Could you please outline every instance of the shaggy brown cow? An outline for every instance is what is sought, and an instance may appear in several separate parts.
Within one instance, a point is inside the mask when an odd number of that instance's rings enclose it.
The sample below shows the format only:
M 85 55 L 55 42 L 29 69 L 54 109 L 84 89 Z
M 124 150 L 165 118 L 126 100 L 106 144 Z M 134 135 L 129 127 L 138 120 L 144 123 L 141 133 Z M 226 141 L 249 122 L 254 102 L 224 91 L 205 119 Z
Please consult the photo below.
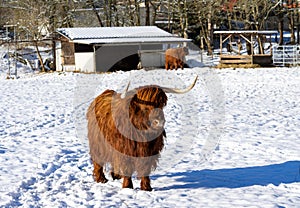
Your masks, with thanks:
M 166 70 L 175 68 L 177 70 L 179 66 L 182 70 L 184 68 L 184 64 L 186 60 L 185 57 L 185 56 L 189 54 L 188 49 L 187 47 L 183 47 L 181 48 L 171 48 L 166 50 L 165 55 L 165 68 Z
M 140 190 L 152 191 L 149 175 L 152 169 L 156 169 L 161 150 L 163 150 L 165 133 L 164 126 L 165 120 L 162 108 L 167 105 L 167 97 L 165 93 L 185 93 L 192 89 L 196 82 L 197 77 L 192 85 L 183 90 L 166 88 L 158 86 L 145 86 L 129 91 L 124 95 L 111 90 L 106 90 L 93 101 L 88 109 L 87 115 L 88 125 L 88 135 L 91 159 L 94 165 L 93 176 L 96 182 L 100 182 L 104 183 L 108 181 L 105 176 L 103 170 L 103 166 L 107 163 L 111 163 L 111 175 L 113 179 L 118 179 L 123 178 L 123 188 L 133 188 L 131 177 L 135 171 L 140 179 L 141 178 Z

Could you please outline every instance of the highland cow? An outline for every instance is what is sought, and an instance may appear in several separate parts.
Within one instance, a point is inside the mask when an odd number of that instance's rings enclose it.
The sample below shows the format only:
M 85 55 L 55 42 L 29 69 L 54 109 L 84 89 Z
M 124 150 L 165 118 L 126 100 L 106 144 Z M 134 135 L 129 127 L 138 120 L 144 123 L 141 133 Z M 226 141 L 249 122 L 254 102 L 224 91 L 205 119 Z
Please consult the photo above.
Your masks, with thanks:
M 88 129 L 88 135 L 91 159 L 94 167 L 93 176 L 95 181 L 105 183 L 108 181 L 105 176 L 103 168 L 106 163 L 111 164 L 111 175 L 114 180 L 123 178 L 123 188 L 133 188 L 131 176 L 135 171 L 141 180 L 140 186 L 141 190 L 151 191 L 152 189 L 149 176 L 151 171 L 156 169 L 160 153 L 164 146 L 164 138 L 166 134 L 164 129 L 165 119 L 163 111 L 163 107 L 167 105 L 167 98 L 166 93 L 185 93 L 192 89 L 196 82 L 197 77 L 192 85 L 183 90 L 167 88 L 152 85 L 150 86 L 144 86 L 121 94 L 111 90 L 107 90 L 94 99 L 87 111 Z
M 184 67 L 184 65 L 186 61 L 185 56 L 189 54 L 188 49 L 187 47 L 183 47 L 181 48 L 171 48 L 166 50 L 165 55 L 165 68 L 166 70 L 171 69 L 169 70 L 175 69 L 177 70 L 179 66 L 182 70 Z

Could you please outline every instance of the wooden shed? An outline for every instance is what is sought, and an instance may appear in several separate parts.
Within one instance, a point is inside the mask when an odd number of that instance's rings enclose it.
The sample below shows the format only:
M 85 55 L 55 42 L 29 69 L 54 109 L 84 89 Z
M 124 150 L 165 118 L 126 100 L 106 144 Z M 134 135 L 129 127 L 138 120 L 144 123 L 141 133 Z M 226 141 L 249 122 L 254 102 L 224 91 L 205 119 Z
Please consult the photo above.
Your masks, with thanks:
M 215 31 L 214 34 L 219 35 L 220 41 L 219 39 L 220 45 L 220 64 L 224 66 L 225 65 L 242 64 L 257 65 L 264 66 L 273 64 L 272 57 L 272 40 L 271 36 L 278 33 L 277 31 L 262 31 L 240 30 L 235 31 Z M 245 53 L 242 53 L 243 45 L 246 45 Z M 232 48 L 234 42 L 236 47 L 237 48 Z M 224 47 L 226 47 L 226 52 L 223 51 Z M 266 42 L 268 44 L 265 49 Z
M 60 37 L 56 44 L 56 61 L 57 71 L 73 71 L 93 73 L 94 72 L 104 72 L 118 70 L 128 70 L 136 68 L 139 63 L 144 67 L 159 67 L 164 65 L 164 51 L 173 44 L 182 44 L 191 40 L 178 37 L 171 34 L 154 26 L 137 26 L 135 27 L 99 27 L 77 28 L 61 28 L 57 30 Z

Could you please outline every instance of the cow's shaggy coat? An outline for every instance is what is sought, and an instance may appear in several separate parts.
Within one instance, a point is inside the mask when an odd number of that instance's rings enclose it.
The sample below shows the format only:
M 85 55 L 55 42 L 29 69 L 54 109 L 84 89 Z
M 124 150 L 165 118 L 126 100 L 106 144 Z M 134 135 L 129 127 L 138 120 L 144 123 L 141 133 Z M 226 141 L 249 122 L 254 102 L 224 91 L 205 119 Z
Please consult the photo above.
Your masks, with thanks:
M 167 98 L 166 93 L 171 93 L 182 94 L 191 90 L 195 86 L 198 76 L 189 87 L 183 89 L 169 88 L 151 85 L 138 88 L 127 92 L 129 85 L 127 87 L 126 94 L 119 94 L 112 90 L 106 90 L 93 101 L 89 107 L 87 112 L 88 128 L 88 135 L 91 157 L 94 167 L 93 174 L 95 181 L 104 183 L 108 181 L 104 175 L 103 166 L 107 163 L 111 164 L 111 175 L 113 179 L 118 179 L 123 178 L 123 188 L 133 188 L 131 177 L 135 171 L 140 179 L 141 177 L 141 190 L 152 191 L 149 175 L 151 171 L 156 168 L 161 151 L 164 145 L 164 137 L 166 137 L 164 128 L 165 120 L 163 109 L 167 103 Z
M 94 166 L 93 175 L 96 182 L 107 182 L 103 171 L 103 167 L 106 163 L 110 163 L 112 168 L 111 174 L 114 180 L 123 177 L 123 188 L 133 188 L 131 177 L 135 171 L 141 179 L 141 189 L 151 191 L 151 188 L 149 175 L 151 171 L 156 168 L 160 153 L 164 145 L 164 138 L 165 134 L 164 127 L 165 119 L 162 109 L 167 103 L 167 97 L 164 91 L 159 86 L 148 86 L 129 91 L 123 99 L 120 94 L 112 90 L 107 90 L 97 97 L 91 104 L 87 112 L 88 128 L 88 135 L 91 158 Z
M 165 68 L 166 70 L 171 69 L 169 70 L 176 69 L 176 70 L 179 68 L 183 69 L 184 68 L 184 64 L 186 61 L 185 56 L 189 54 L 188 49 L 187 47 L 183 47 L 181 48 L 171 48 L 166 50 L 165 55 Z

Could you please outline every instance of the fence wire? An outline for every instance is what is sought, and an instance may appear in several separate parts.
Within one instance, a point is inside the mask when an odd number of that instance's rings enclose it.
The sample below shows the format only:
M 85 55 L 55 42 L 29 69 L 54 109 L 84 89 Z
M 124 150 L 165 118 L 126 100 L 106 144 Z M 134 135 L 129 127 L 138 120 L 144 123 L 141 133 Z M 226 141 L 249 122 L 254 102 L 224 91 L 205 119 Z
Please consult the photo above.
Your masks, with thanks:
M 300 65 L 300 46 L 298 45 L 283 45 L 285 46 L 280 45 L 273 47 L 273 63 L 277 66 L 295 66 Z

